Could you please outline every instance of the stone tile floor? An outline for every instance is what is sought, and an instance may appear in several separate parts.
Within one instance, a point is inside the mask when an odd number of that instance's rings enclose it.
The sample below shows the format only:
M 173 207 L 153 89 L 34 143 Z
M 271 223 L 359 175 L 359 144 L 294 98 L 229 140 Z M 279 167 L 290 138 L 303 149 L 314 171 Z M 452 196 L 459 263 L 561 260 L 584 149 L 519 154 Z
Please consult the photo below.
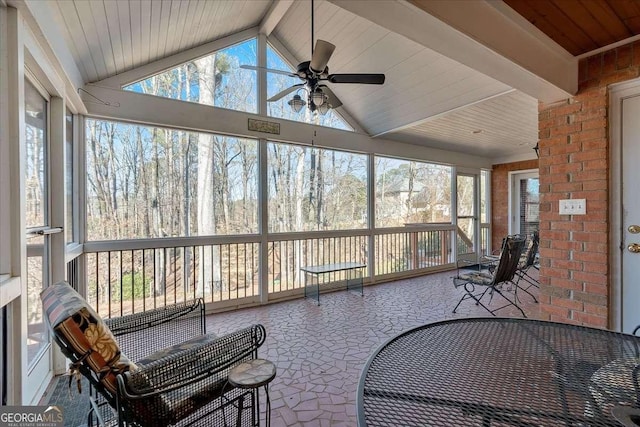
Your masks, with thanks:
M 462 290 L 453 288 L 451 277 L 456 273 L 450 271 L 420 277 L 365 287 L 363 297 L 354 292 L 340 291 L 321 295 L 321 306 L 309 300 L 301 299 L 207 316 L 207 331 L 220 335 L 254 323 L 263 323 L 267 332 L 266 341 L 259 351 L 259 357 L 271 360 L 277 367 L 277 375 L 270 387 L 272 426 L 335 427 L 356 425 L 356 393 L 361 371 L 368 358 L 383 342 L 404 330 L 430 322 L 458 317 L 485 316 L 490 314 L 466 300 L 454 315 L 451 311 L 462 294 Z M 528 295 L 520 295 L 522 306 L 529 317 L 538 318 L 539 308 Z M 505 308 L 496 314 L 503 316 L 522 316 L 515 308 Z M 498 296 L 490 306 L 503 305 Z M 261 396 L 261 408 L 264 412 L 264 396 Z

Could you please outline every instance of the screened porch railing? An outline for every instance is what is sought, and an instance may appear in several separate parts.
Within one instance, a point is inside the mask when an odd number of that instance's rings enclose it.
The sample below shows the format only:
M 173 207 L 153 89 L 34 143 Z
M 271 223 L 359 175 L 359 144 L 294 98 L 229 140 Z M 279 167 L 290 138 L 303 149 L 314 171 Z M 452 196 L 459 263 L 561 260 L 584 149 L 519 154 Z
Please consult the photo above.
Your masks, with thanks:
M 356 262 L 367 264 L 368 234 L 333 232 L 328 234 L 320 233 L 323 237 L 308 237 L 285 234 L 277 236 L 271 236 L 268 245 L 268 293 L 275 294 L 302 288 L 307 277 L 300 271 L 300 267 L 333 264 L 344 262 Z M 338 282 L 346 278 L 345 272 L 332 272 L 319 277 L 320 283 L 324 284 Z M 364 276 L 368 275 L 367 269 L 365 269 Z
M 94 243 L 85 245 L 86 297 L 99 314 L 106 317 L 113 317 L 160 307 L 179 302 L 202 298 L 208 303 L 241 299 L 259 296 L 258 268 L 259 244 L 257 236 L 239 238 L 227 238 L 225 242 L 218 243 L 221 239 L 216 238 L 213 242 L 197 238 L 132 240 Z
M 80 281 L 87 299 L 101 316 L 114 317 L 202 297 L 209 304 L 227 306 L 261 302 L 260 262 L 262 244 L 266 251 L 263 271 L 270 300 L 302 294 L 305 277 L 299 269 L 305 266 L 331 264 L 343 262 L 358 262 L 368 265 L 363 274 L 366 282 L 399 277 L 415 272 L 441 269 L 455 261 L 452 246 L 455 236 L 455 227 L 450 225 L 413 225 L 409 227 L 388 229 L 275 234 L 268 235 L 264 243 L 259 235 L 130 240 L 86 243 L 82 257 L 85 279 Z M 344 271 L 321 276 L 321 285 L 338 284 L 345 279 Z M 71 268 L 77 271 L 79 266 L 76 262 Z

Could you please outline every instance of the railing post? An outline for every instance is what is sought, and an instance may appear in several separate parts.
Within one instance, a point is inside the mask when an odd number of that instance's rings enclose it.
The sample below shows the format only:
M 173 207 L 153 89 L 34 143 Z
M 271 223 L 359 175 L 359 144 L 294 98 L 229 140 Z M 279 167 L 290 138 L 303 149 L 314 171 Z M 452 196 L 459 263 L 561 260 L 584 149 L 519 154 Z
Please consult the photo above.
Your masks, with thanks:
M 411 249 L 411 262 L 410 269 L 417 269 L 419 264 L 418 263 L 418 257 L 419 259 L 418 252 L 418 233 L 416 232 L 412 232 L 410 233 Z
M 448 263 L 450 260 L 448 256 L 449 252 L 448 236 L 450 235 L 451 231 L 446 231 L 446 230 L 439 233 L 442 237 L 441 238 L 441 263 Z
M 375 282 L 376 271 L 375 258 L 375 196 L 375 156 L 372 154 L 368 154 L 367 182 L 368 200 L 368 232 L 367 265 L 368 274 L 370 278 L 370 282 Z
M 259 165 L 258 174 L 260 182 L 258 186 L 259 210 L 258 215 L 260 240 L 259 249 L 259 255 L 258 280 L 260 288 L 260 301 L 264 304 L 268 302 L 269 298 L 268 250 L 269 242 L 268 211 L 268 198 L 267 189 L 268 185 L 267 172 L 267 141 L 264 139 L 259 139 L 259 151 L 258 155 L 259 161 Z

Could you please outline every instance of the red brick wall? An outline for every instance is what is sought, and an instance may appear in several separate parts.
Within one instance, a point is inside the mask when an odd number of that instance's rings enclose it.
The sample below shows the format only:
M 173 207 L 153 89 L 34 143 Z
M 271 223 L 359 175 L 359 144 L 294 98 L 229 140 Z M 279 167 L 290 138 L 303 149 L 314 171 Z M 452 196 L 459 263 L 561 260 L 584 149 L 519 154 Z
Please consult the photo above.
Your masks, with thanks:
M 492 198 L 491 202 L 492 210 L 492 250 L 499 250 L 503 237 L 507 235 L 509 231 L 509 219 L 508 215 L 509 207 L 508 193 L 509 189 L 509 172 L 523 170 L 538 169 L 538 159 L 510 163 L 493 165 L 492 169 L 491 180 Z
M 608 196 L 609 152 L 608 123 L 609 118 L 607 85 L 635 78 L 640 75 L 640 43 L 636 42 L 581 60 L 579 67 L 579 89 L 577 95 L 563 102 L 539 106 L 540 186 L 541 199 L 540 206 L 541 312 L 544 319 L 602 327 L 609 327 L 610 287 L 608 245 Z M 558 200 L 585 197 L 587 214 L 583 216 L 559 215 Z

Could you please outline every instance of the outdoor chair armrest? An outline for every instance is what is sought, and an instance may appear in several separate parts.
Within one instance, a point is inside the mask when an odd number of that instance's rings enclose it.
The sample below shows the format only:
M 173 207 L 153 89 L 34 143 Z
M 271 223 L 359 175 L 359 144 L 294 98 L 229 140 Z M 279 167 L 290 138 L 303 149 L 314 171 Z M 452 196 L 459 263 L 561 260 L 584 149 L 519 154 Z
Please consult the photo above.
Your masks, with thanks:
M 190 316 L 203 316 L 203 302 L 201 298 L 196 300 L 187 302 L 179 303 L 142 312 L 113 318 L 104 320 L 106 324 L 115 336 L 131 333 L 146 329 L 164 323 L 176 320 Z
M 171 391 L 202 380 L 218 377 L 219 381 L 226 381 L 229 369 L 242 361 L 252 359 L 257 356 L 257 350 L 264 342 L 266 335 L 263 325 L 255 325 L 231 333 L 193 346 L 141 366 L 137 370 L 125 372 L 117 377 L 120 396 L 126 399 L 142 399 Z

